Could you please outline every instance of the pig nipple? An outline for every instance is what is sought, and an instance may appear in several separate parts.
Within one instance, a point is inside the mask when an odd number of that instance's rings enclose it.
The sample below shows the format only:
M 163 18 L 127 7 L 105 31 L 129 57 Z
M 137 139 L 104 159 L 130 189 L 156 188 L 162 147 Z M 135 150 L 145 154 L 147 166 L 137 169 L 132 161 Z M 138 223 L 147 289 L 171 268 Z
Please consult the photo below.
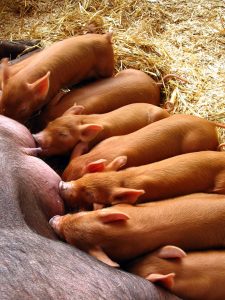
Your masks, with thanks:
M 27 154 L 32 156 L 36 156 L 42 153 L 42 148 L 41 147 L 37 147 L 35 148 L 25 148 L 26 155 Z

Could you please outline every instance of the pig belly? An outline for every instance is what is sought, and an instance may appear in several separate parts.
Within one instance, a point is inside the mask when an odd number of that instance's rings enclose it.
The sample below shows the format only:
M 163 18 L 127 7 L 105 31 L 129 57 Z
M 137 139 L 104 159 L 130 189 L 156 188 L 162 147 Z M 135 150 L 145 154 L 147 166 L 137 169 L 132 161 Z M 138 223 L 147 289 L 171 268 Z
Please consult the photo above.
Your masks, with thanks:
M 48 220 L 52 213 L 64 214 L 62 202 L 58 194 L 58 184 L 59 178 L 55 172 L 42 161 L 35 157 L 27 154 L 26 149 L 34 147 L 32 136 L 24 126 L 4 116 L 0 116 L 0 138 L 1 142 L 0 155 L 1 166 L 0 171 L 1 178 L 0 189 L 0 269 L 1 273 L 0 280 L 1 291 L 0 298 L 4 300 L 19 299 L 85 299 L 138 299 L 177 299 L 176 297 L 138 277 L 107 266 L 75 248 L 58 240 L 49 225 Z M 45 208 L 47 204 L 47 214 Z
M 67 245 L 60 241 L 53 241 L 38 235 L 28 229 L 25 231 L 12 230 L 8 231 L 1 231 L 0 257 L 1 261 L 1 275 L 0 279 L 1 289 L 1 299 L 78 299 L 110 299 L 121 300 L 128 299 L 147 300 L 151 299 L 158 300 L 166 300 L 179 299 L 174 296 L 138 277 L 107 266 L 97 261 L 88 255 L 71 246 Z

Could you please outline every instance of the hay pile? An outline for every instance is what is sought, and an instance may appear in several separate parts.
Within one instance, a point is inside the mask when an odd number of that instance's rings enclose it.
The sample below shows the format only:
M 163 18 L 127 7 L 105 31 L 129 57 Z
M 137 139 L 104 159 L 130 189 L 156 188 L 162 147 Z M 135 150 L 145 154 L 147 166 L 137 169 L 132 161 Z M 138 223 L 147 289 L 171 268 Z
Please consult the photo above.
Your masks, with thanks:
M 188 83 L 181 83 L 177 81 L 170 81 L 165 88 L 163 98 L 164 102 L 169 100 L 175 102 L 174 112 L 197 115 L 212 120 L 225 122 L 225 4 L 223 0 L 141 0 L 84 0 L 80 1 L 66 0 L 0 0 L 0 25 L 1 39 L 42 39 L 45 46 L 55 41 L 60 40 L 66 37 L 93 31 L 100 33 L 110 30 L 114 30 L 114 45 L 117 71 L 126 68 L 132 68 L 141 69 L 157 79 L 168 73 L 178 74 L 187 79 Z M 225 130 L 220 130 L 221 141 L 225 141 Z

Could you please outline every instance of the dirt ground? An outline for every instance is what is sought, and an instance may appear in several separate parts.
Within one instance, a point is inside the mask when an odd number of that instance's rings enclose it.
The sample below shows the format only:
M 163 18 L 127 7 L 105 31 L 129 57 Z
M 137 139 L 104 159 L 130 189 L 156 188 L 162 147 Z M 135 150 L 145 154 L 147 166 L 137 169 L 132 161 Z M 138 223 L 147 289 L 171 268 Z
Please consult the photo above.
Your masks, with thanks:
M 70 36 L 89 32 L 93 30 L 100 33 L 110 30 L 114 32 L 114 45 L 116 61 L 116 71 L 126 68 L 134 68 L 143 70 L 158 80 L 165 74 L 174 73 L 187 79 L 188 83 L 182 83 L 174 80 L 166 84 L 162 98 L 163 102 L 172 101 L 175 106 L 173 112 L 198 115 L 211 120 L 225 122 L 225 2 L 221 0 L 144 0 L 140 1 L 136 0 L 92 0 L 75 1 L 59 0 L 0 0 L 0 39 L 41 39 L 44 45 L 48 45 L 54 41 Z M 221 141 L 225 142 L 225 130 L 220 129 Z

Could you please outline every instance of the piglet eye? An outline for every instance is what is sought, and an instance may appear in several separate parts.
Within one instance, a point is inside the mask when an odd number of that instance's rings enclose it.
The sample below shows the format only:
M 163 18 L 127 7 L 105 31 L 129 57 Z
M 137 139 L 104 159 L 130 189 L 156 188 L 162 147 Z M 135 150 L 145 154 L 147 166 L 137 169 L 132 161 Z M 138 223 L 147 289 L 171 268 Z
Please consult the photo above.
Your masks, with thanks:
M 23 114 L 26 113 L 27 109 L 26 107 L 21 107 L 23 108 L 20 108 L 18 112 L 19 114 Z
M 68 137 L 69 136 L 69 132 L 65 131 L 62 131 L 58 132 L 58 135 L 61 137 Z

